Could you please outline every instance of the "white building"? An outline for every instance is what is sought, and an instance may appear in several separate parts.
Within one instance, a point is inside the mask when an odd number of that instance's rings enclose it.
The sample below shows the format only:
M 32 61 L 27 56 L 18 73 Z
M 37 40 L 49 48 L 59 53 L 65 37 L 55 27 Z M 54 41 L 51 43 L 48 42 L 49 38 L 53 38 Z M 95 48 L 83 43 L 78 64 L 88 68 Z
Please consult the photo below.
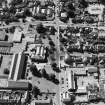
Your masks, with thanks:
M 38 44 L 40 45 L 36 45 L 35 48 L 36 51 L 35 52 L 31 52 L 32 54 L 31 55 L 31 59 L 35 60 L 36 61 L 40 61 L 38 60 L 42 61 L 40 60 L 45 60 L 46 49 L 45 46 Z
M 13 42 L 15 42 L 20 43 L 22 39 L 22 33 L 23 35 L 22 31 L 21 31 L 17 28 L 16 27 L 13 38 Z
M 103 11 L 105 7 L 104 5 L 100 4 L 90 4 L 88 8 L 87 9 L 90 14 L 98 15 L 99 21 L 103 20 Z
M 68 85 L 68 90 L 72 90 L 75 89 L 75 83 L 74 78 L 74 74 L 72 70 L 67 71 L 69 70 L 67 70 L 66 74 L 67 80 L 67 85 L 68 83 L 67 87 Z

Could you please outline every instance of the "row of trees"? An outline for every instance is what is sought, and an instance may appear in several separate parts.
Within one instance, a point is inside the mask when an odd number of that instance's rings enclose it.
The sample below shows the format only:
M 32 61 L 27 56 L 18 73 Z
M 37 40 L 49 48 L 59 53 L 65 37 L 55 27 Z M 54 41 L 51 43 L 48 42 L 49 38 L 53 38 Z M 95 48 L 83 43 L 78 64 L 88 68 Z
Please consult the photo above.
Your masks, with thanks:
M 32 64 L 30 67 L 30 70 L 34 76 L 42 77 L 46 78 L 46 79 L 51 81 L 55 83 L 55 84 L 59 84 L 59 82 L 54 73 L 48 74 L 44 68 L 39 70 L 37 69 L 36 65 Z
M 37 24 L 36 29 L 39 34 L 54 35 L 56 31 L 57 30 L 53 27 L 55 26 L 45 27 L 42 23 L 38 23 L 40 24 Z

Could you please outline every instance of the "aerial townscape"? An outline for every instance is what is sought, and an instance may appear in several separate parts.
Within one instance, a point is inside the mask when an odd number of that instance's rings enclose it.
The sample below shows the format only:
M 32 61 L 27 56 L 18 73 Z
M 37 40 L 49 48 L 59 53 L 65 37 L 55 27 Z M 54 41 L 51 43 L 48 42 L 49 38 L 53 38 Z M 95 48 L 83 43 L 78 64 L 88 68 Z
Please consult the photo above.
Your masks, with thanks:
M 0 0 L 0 105 L 105 105 L 105 0 Z

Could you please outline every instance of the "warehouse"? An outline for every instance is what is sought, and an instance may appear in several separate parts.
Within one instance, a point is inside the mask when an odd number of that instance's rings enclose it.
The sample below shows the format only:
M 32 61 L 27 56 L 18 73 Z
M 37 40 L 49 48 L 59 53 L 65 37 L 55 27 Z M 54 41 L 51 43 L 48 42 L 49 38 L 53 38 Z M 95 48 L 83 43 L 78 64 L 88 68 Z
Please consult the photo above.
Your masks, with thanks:
M 9 79 L 16 81 L 16 80 L 21 79 L 22 74 L 23 72 L 25 59 L 25 54 L 21 53 L 17 53 L 19 54 L 14 54 L 13 57 L 10 69 Z

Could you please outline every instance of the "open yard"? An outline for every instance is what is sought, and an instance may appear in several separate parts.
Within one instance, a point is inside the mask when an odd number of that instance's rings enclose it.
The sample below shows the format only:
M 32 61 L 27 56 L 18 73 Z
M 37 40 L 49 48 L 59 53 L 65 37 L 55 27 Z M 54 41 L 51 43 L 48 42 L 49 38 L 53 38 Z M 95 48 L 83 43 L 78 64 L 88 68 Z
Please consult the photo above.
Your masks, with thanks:
M 50 81 L 45 79 L 46 78 L 41 77 L 37 77 L 33 76 L 32 79 L 32 84 L 36 86 L 38 86 L 42 93 L 43 92 L 47 92 L 56 93 L 57 91 L 58 85 L 57 85 Z M 40 65 L 42 66 L 36 64 L 37 67 L 41 66 L 39 67 L 42 68 L 44 67 L 47 73 L 49 74 L 54 73 L 56 76 L 56 74 L 52 69 L 50 65 L 42 65 L 44 66 Z M 58 78 L 57 77 L 57 79 L 58 79 Z
M 0 68 L 0 75 L 3 75 L 4 74 L 4 70 L 5 68 L 10 69 L 11 62 L 12 58 L 12 55 L 3 55 L 3 56 Z

